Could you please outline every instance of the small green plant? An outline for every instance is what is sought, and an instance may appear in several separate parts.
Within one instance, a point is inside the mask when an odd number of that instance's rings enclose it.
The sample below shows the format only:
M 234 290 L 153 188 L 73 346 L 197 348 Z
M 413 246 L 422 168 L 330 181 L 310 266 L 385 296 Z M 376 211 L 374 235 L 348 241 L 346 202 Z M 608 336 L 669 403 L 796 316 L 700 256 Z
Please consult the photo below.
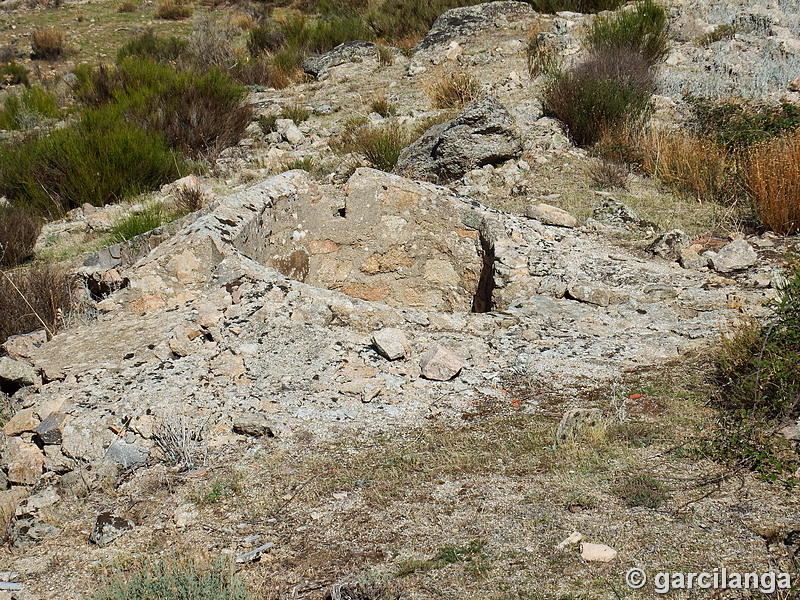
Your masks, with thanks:
M 286 171 L 298 169 L 303 170 L 308 172 L 312 172 L 315 166 L 314 159 L 311 157 L 304 157 L 304 158 L 292 160 L 283 164 L 282 169 L 284 171 Z
M 618 480 L 613 487 L 614 492 L 630 507 L 659 508 L 668 498 L 667 492 L 664 485 L 656 479 L 650 476 L 642 474 L 633 474 L 622 477 Z
M 530 36 L 526 50 L 527 64 L 529 74 L 533 77 L 543 75 L 548 76 L 552 76 L 558 73 L 560 66 L 559 59 L 554 42 L 555 36 L 548 35 L 546 32 L 539 31 Z
M 371 113 L 376 113 L 385 118 L 396 115 L 397 111 L 396 106 L 391 103 L 386 97 L 380 97 L 380 98 L 373 100 L 370 105 L 369 109 Z
M 124 242 L 144 233 L 146 233 L 163 225 L 168 219 L 161 203 L 157 202 L 152 202 L 147 204 L 142 208 L 132 212 L 116 220 L 113 224 L 110 233 L 110 237 L 113 243 Z
M 279 116 L 272 114 L 267 115 L 261 115 L 258 119 L 258 123 L 261 129 L 265 134 L 275 132 L 276 130 L 276 123 Z
M 28 70 L 22 65 L 13 60 L 11 61 L 0 65 L 0 84 L 7 85 L 29 85 L 29 81 Z
M 665 8 L 653 0 L 640 0 L 632 10 L 622 10 L 607 16 L 599 16 L 591 26 L 586 36 L 589 46 L 597 51 L 622 49 L 641 53 L 652 66 L 662 61 L 669 52 L 668 16 Z
M 41 59 L 50 60 L 60 58 L 65 52 L 65 34 L 64 29 L 51 27 L 35 29 L 32 33 L 31 37 L 32 57 L 36 59 Z
M 296 124 L 299 124 L 307 120 L 311 115 L 311 111 L 306 107 L 298 103 L 294 103 L 283 108 L 281 114 L 281 118 L 290 119 Z
M 199 506 L 207 506 L 215 504 L 233 496 L 240 491 L 240 484 L 238 478 L 234 476 L 231 476 L 215 481 L 210 489 L 192 496 L 192 501 Z
M 46 118 L 56 118 L 61 114 L 55 95 L 47 91 L 40 85 L 35 85 L 23 89 L 22 93 L 9 95 L 0 111 L 0 129 L 14 130 L 31 128 Z
M 354 152 L 363 155 L 373 167 L 387 172 L 392 170 L 396 164 L 402 151 L 414 138 L 412 133 L 407 129 L 393 120 L 379 125 L 363 125 L 352 128 L 346 128 L 338 141 L 333 143 L 333 150 L 342 153 Z
M 425 91 L 434 108 L 441 109 L 462 108 L 480 98 L 481 93 L 479 84 L 473 75 L 464 71 L 456 71 L 437 76 L 426 83 Z
M 425 572 L 442 568 L 450 564 L 463 563 L 471 564 L 486 557 L 481 553 L 486 543 L 480 540 L 473 540 L 465 546 L 447 546 L 440 548 L 435 556 L 431 559 L 424 560 L 416 559 L 408 559 L 401 562 L 396 573 L 397 577 L 402 577 L 410 575 L 416 572 Z
M 231 566 L 220 561 L 208 570 L 202 570 L 193 562 L 162 561 L 148 566 L 143 566 L 129 573 L 121 573 L 111 577 L 104 589 L 89 596 L 88 600 L 253 600 L 243 583 L 235 575 Z

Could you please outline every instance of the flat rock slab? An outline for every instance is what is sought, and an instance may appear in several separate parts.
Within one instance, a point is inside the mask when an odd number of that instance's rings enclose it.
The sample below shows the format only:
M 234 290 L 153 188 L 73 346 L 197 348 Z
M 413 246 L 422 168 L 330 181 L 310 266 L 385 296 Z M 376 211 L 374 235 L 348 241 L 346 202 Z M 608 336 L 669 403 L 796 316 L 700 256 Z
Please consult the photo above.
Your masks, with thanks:
M 577 219 L 566 211 L 557 207 L 543 203 L 539 203 L 541 204 L 528 206 L 525 212 L 526 216 L 537 220 L 546 225 L 559 226 L 559 227 L 574 228 L 577 224 Z

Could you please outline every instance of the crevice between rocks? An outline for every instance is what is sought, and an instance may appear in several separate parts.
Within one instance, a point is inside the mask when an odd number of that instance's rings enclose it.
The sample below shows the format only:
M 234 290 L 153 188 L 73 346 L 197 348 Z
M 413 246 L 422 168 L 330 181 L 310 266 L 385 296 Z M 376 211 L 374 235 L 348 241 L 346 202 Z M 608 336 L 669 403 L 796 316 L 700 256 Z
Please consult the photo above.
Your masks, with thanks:
M 492 311 L 494 307 L 493 296 L 495 287 L 494 280 L 494 273 L 495 253 L 494 244 L 480 231 L 479 236 L 480 247 L 479 252 L 482 256 L 482 267 L 477 287 L 473 299 L 472 308 L 472 312 L 477 313 L 484 313 Z

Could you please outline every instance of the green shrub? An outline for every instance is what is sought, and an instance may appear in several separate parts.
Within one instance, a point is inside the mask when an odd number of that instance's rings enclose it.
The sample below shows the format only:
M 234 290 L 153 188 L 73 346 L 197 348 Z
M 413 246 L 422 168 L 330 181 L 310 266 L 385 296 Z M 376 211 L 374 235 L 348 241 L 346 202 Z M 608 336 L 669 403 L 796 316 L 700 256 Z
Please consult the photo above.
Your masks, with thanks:
M 394 121 L 391 121 L 380 125 L 362 125 L 355 127 L 347 127 L 339 140 L 333 143 L 333 150 L 342 153 L 357 153 L 366 157 L 372 167 L 389 172 L 394 168 L 401 152 L 415 138 L 411 132 Z
M 624 48 L 594 51 L 587 59 L 568 70 L 559 72 L 547 83 L 543 95 L 543 103 L 546 114 L 555 117 L 565 124 L 569 135 L 578 146 L 589 146 L 601 140 L 608 131 L 623 128 L 642 121 L 648 111 L 651 94 L 655 91 L 655 81 L 651 66 L 641 53 Z
M 716 26 L 713 30 L 699 37 L 697 40 L 698 45 L 705 47 L 707 47 L 716 42 L 721 40 L 733 38 L 736 32 L 736 28 L 729 24 L 721 24 Z
M 153 189 L 177 177 L 179 162 L 160 134 L 147 132 L 127 120 L 119 106 L 108 106 L 86 110 L 78 122 L 52 132 L 48 136 L 34 138 L 0 147 L 0 193 L 19 205 L 28 206 L 53 217 L 85 203 L 100 206 Z
M 280 49 L 286 41 L 286 37 L 281 31 L 277 23 L 270 21 L 258 25 L 249 31 L 246 45 L 247 49 L 251 56 L 256 57 L 260 56 L 263 52 L 274 52 Z
M 154 34 L 151 29 L 125 43 L 117 53 L 118 61 L 130 56 L 142 58 L 148 58 L 160 62 L 166 62 L 177 61 L 180 57 L 184 55 L 187 49 L 187 43 L 179 38 L 175 37 L 163 38 Z
M 302 170 L 309 172 L 312 172 L 315 166 L 313 157 L 305 157 L 300 159 L 296 159 L 283 163 L 282 167 L 282 171 L 288 171 L 297 169 Z
M 14 270 L 0 275 L 0 344 L 10 336 L 22 334 L 43 329 L 53 332 L 63 326 L 65 320 L 78 304 L 75 293 L 76 287 L 75 277 L 65 269 L 49 265 L 43 265 Z
M 800 126 L 800 106 L 788 103 L 770 104 L 738 100 L 689 97 L 688 101 L 692 112 L 691 125 L 697 132 L 709 137 L 717 144 L 733 152 L 742 152 L 754 144 L 784 134 Z
M 129 574 L 113 577 L 104 590 L 91 595 L 87 600 L 253 600 L 243 584 L 233 573 L 232 568 L 220 562 L 209 570 L 201 571 L 194 563 L 180 562 L 162 562 L 139 569 Z
M 124 242 L 144 233 L 151 231 L 159 227 L 169 220 L 168 216 L 164 212 L 162 204 L 157 202 L 152 202 L 147 204 L 141 209 L 130 213 L 118 219 L 113 223 L 110 235 L 112 243 Z
M 268 115 L 261 115 L 258 120 L 258 123 L 263 133 L 271 133 L 276 131 L 276 123 L 279 116 L 272 114 Z
M 37 214 L 28 209 L 9 206 L 0 206 L 0 267 L 14 267 L 31 257 L 43 223 Z
M 77 97 L 91 105 L 117 105 L 124 111 L 127 118 L 149 132 L 163 136 L 169 144 L 193 155 L 215 156 L 222 149 L 239 142 L 247 125 L 252 121 L 252 106 L 246 102 L 247 89 L 214 67 L 201 75 L 190 69 L 178 71 L 167 65 L 148 60 L 136 60 L 129 57 L 124 59 L 113 69 L 98 68 L 87 75 L 76 73 L 79 80 L 76 90 Z
M 24 89 L 21 93 L 8 96 L 5 101 L 3 107 L 0 111 L 0 129 L 14 130 L 31 128 L 46 118 L 57 118 L 61 113 L 55 95 L 47 91 L 41 85 L 36 85 Z
M 371 113 L 376 113 L 385 118 L 395 116 L 397 112 L 396 106 L 389 101 L 387 97 L 381 97 L 372 101 L 369 108 Z
M 642 53 L 652 66 L 662 61 L 667 56 L 669 43 L 668 32 L 669 22 L 665 8 L 653 0 L 642 0 L 636 4 L 633 10 L 623 10 L 607 16 L 598 16 L 585 36 L 590 47 L 598 51 L 619 49 Z
M 26 68 L 15 61 L 11 61 L 0 65 L 0 83 L 7 85 L 29 85 L 28 71 Z

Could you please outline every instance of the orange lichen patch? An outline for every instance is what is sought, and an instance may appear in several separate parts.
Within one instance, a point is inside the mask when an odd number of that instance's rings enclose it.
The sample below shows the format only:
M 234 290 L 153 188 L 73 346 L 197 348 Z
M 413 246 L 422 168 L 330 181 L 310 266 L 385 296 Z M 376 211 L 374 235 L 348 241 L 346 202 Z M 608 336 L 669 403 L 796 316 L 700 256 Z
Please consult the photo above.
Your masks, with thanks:
M 335 252 L 339 250 L 339 245 L 331 240 L 323 239 L 325 240 L 313 240 L 308 243 L 308 248 L 309 254 L 314 255 L 327 254 Z
M 131 309 L 135 312 L 142 314 L 165 307 L 166 304 L 161 294 L 147 294 L 149 295 L 144 295 L 130 303 Z
M 478 232 L 470 229 L 466 229 L 456 228 L 455 231 L 458 236 L 462 238 L 468 238 L 476 240 L 478 239 Z

